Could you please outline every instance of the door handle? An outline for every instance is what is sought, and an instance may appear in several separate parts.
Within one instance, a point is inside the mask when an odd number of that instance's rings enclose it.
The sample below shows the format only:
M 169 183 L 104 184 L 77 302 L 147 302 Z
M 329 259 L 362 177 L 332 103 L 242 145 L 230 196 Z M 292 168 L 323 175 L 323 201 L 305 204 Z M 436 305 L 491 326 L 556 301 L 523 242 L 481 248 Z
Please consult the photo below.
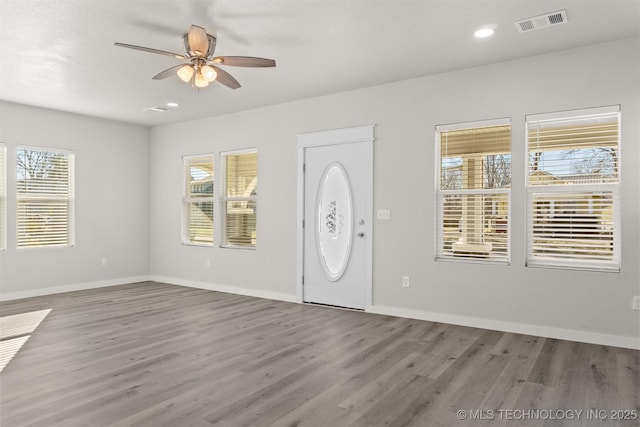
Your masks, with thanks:
M 357 237 L 363 238 L 365 235 L 363 232 L 361 232 L 357 234 Z

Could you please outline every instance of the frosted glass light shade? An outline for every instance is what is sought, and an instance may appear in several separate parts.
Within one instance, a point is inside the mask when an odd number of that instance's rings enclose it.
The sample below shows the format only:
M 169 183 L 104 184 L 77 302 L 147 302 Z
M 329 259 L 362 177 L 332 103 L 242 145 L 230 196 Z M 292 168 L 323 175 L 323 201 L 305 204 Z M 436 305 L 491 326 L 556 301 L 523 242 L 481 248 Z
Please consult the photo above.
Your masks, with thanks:
M 193 67 L 190 65 L 184 65 L 184 66 L 180 68 L 177 72 L 178 77 L 184 82 L 186 83 L 190 82 L 191 79 L 193 75 L 194 71 Z
M 216 70 L 212 67 L 208 65 L 206 65 L 201 68 L 201 74 L 203 75 L 207 82 L 211 82 L 215 80 L 217 76 L 217 74 Z
M 197 73 L 195 79 L 195 86 L 199 88 L 201 88 L 205 87 L 209 85 L 209 83 L 204 76 L 200 73 Z

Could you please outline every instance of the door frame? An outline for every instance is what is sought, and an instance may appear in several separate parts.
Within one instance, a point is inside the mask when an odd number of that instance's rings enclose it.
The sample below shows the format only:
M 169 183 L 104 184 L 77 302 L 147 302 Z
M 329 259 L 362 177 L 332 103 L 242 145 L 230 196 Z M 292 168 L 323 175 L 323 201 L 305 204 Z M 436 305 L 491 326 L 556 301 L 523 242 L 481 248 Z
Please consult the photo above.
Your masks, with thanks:
M 304 243 L 305 203 L 305 174 L 304 165 L 306 148 L 354 143 L 367 143 L 369 149 L 366 158 L 362 158 L 362 168 L 367 177 L 368 182 L 366 194 L 362 195 L 364 202 L 366 214 L 364 215 L 365 223 L 365 248 L 365 312 L 372 304 L 372 274 L 373 252 L 373 158 L 374 124 L 354 127 L 307 133 L 297 135 L 298 167 L 297 192 L 297 219 L 296 223 L 297 239 L 296 268 L 296 301 L 303 304 L 304 292 L 303 280 L 304 276 Z M 312 226 L 313 220 L 308 220 L 305 225 Z

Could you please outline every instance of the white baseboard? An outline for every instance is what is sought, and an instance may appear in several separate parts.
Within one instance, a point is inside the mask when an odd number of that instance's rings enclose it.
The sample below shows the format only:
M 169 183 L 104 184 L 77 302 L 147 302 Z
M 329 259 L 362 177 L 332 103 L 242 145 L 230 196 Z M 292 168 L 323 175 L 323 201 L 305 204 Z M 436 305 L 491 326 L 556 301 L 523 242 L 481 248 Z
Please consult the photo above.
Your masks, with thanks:
M 32 290 L 4 293 L 0 292 L 0 301 L 5 301 L 26 298 L 55 294 L 76 291 L 112 286 L 141 282 L 149 280 L 149 276 L 133 276 L 135 277 L 130 277 L 83 283 L 52 287 L 41 288 Z
M 370 313 L 423 320 L 492 330 L 596 344 L 640 350 L 640 337 L 635 337 L 605 334 L 601 333 L 502 321 L 434 312 L 379 305 L 367 305 L 364 310 Z M 0 301 L 5 301 L 46 295 L 83 290 L 148 281 L 153 281 L 182 286 L 261 298 L 290 302 L 299 302 L 295 295 L 234 286 L 195 281 L 169 277 L 168 276 L 137 276 L 38 289 L 18 292 L 0 293 Z
M 6 293 L 0 292 L 0 301 L 6 301 L 61 293 L 134 283 L 148 281 L 153 281 L 189 287 L 235 294 L 276 300 L 288 302 L 297 302 L 295 295 L 287 294 L 228 285 L 216 284 L 162 276 L 137 276 L 123 278 L 53 287 L 41 288 L 32 290 Z
M 290 302 L 297 302 L 296 295 L 267 291 L 259 290 L 229 285 L 225 285 L 175 278 L 163 276 L 150 276 L 148 280 L 164 283 L 195 288 L 221 292 L 268 299 Z
M 507 332 L 580 342 L 640 350 L 640 337 L 613 335 L 594 332 L 557 328 L 545 326 L 501 321 L 442 313 L 408 309 L 389 306 L 371 305 L 365 307 L 365 311 L 371 313 L 416 319 L 449 324 Z

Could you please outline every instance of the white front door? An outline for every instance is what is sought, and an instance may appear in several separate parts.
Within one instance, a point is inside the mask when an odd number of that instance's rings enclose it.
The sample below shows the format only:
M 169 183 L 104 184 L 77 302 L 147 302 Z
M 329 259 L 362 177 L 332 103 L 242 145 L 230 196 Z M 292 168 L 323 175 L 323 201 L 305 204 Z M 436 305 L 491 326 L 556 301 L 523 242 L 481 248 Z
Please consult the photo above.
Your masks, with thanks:
M 303 218 L 302 268 L 303 272 L 302 287 L 302 301 L 360 309 L 364 309 L 371 299 L 372 168 L 373 126 L 362 127 L 300 135 L 299 144 L 303 166 Z

